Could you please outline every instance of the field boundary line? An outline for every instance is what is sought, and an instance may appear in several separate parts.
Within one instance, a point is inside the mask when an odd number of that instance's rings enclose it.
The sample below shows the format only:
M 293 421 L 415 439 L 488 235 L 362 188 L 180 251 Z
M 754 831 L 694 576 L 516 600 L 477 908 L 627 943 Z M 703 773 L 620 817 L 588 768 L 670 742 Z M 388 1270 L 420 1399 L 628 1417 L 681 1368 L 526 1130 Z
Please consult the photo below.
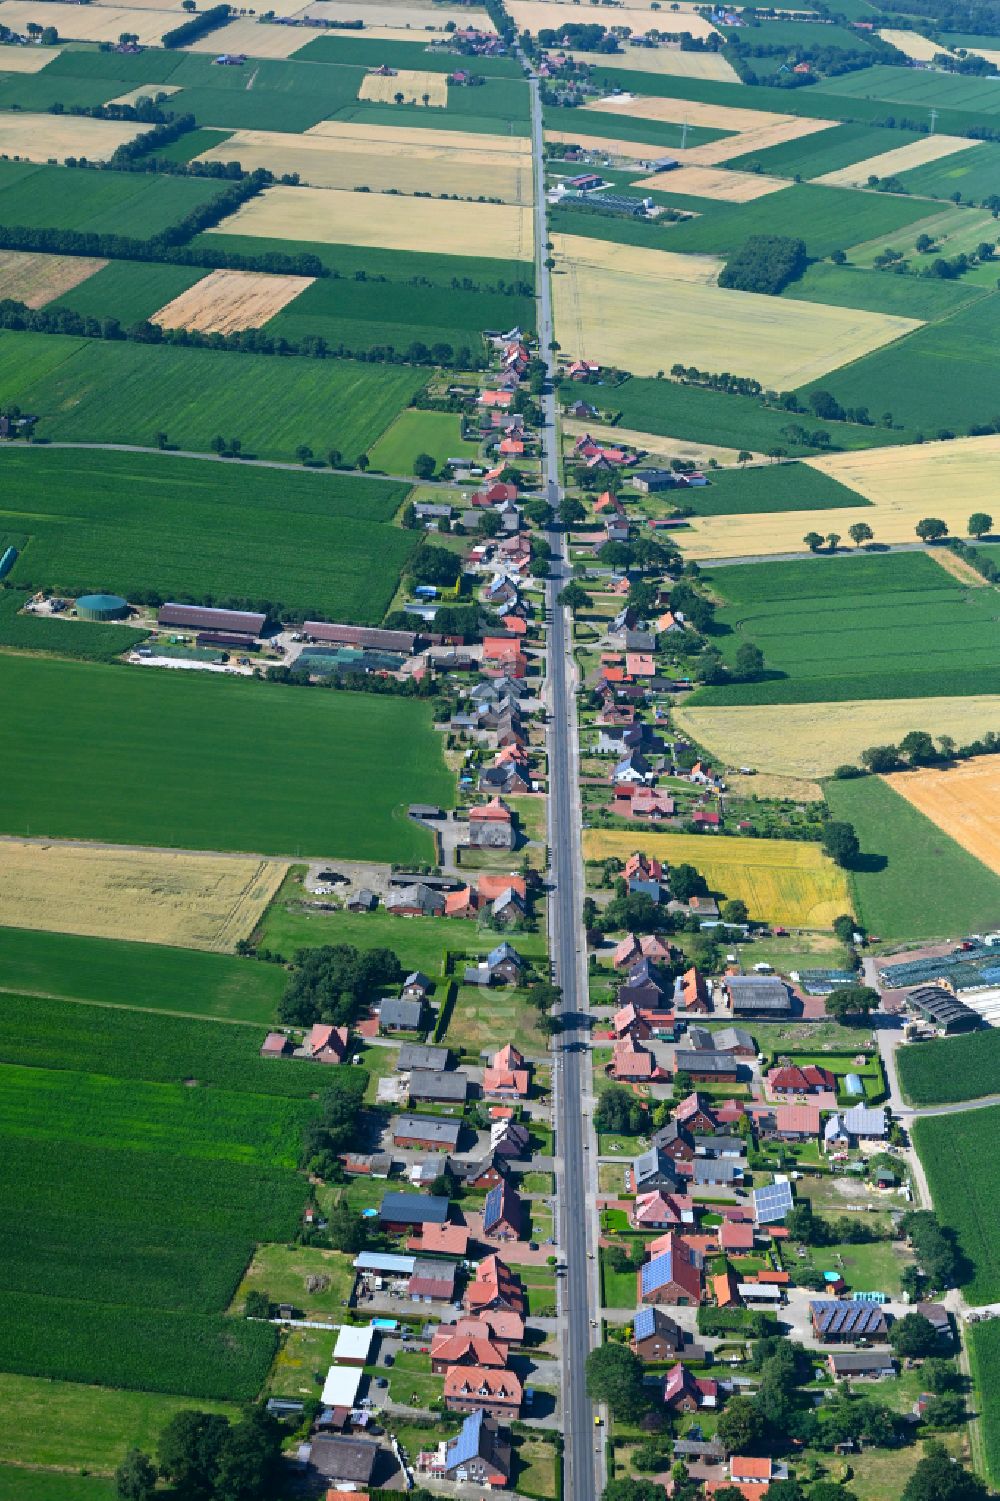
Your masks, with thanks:
M 208 452 L 138 445 L 60 441 L 47 441 L 42 443 L 29 443 L 11 445 L 18 451 L 30 451 L 38 449 L 84 450 L 162 455 L 169 458 L 183 458 L 244 467 L 258 467 L 273 470 L 315 474 L 322 479 L 337 475 L 368 480 L 389 480 L 414 487 L 418 484 L 453 488 L 452 482 L 436 480 L 420 481 L 414 476 L 379 473 L 347 469 L 320 468 L 283 461 L 251 458 L 228 459 L 223 456 Z
M 247 1027 L 266 1027 L 268 1023 L 182 1011 L 168 1011 L 163 1008 L 155 1008 L 116 1002 L 99 1001 L 42 990 L 19 987 L 15 989 L 5 985 L 0 985 L 0 995 L 16 995 L 55 1000 L 69 1004 L 86 1005 L 165 1017 L 176 1017 L 198 1021 L 205 1021 Z M 193 952 L 213 952 L 194 950 Z

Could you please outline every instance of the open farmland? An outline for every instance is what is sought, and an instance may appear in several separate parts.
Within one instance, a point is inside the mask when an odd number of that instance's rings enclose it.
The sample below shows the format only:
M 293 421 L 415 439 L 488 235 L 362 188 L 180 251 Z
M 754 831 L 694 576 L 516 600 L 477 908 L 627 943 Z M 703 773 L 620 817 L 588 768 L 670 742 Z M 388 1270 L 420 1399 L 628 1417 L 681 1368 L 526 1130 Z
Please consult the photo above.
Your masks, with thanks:
M 150 320 L 167 329 L 180 328 L 208 333 L 230 333 L 249 328 L 259 328 L 279 313 L 313 283 L 313 278 L 224 270 L 212 272 L 153 314 Z
M 554 239 L 558 260 L 553 286 L 557 338 L 568 355 L 593 358 L 648 377 L 677 361 L 709 370 L 732 369 L 777 389 L 792 389 L 918 327 L 916 321 L 810 304 L 805 325 L 800 307 L 790 300 L 722 289 L 714 285 L 719 267 L 714 261 L 635 247 L 610 247 L 606 242 L 559 235 Z
M 299 28 L 274 24 L 265 24 L 249 17 L 239 17 L 228 22 L 225 28 L 225 47 L 232 52 L 242 52 L 253 58 L 284 59 L 300 51 L 307 44 L 307 37 Z M 212 31 L 193 40 L 185 49 L 195 53 L 217 55 L 220 45 L 219 31 Z
M 635 48 L 615 56 L 615 66 L 622 70 L 737 83 L 738 77 L 731 65 L 721 54 L 710 51 L 683 51 L 673 46 L 659 46 L 655 48 Z M 607 55 L 565 48 L 568 56 L 577 62 L 593 65 L 603 65 Z
M 936 1213 L 943 1224 L 954 1230 L 969 1265 L 969 1273 L 961 1282 L 966 1301 L 974 1306 L 1000 1300 L 1000 1229 L 994 1209 L 999 1188 L 996 1153 L 984 1150 L 984 1143 L 995 1142 L 1000 1131 L 1000 1106 L 985 1110 L 919 1119 L 913 1123 L 913 1140 L 925 1167 Z
M 79 41 L 116 43 L 123 32 L 135 33 L 141 46 L 157 46 L 163 34 L 179 24 L 180 15 L 167 9 L 153 10 L 137 7 L 118 8 L 100 4 L 75 6 L 71 13 L 61 4 L 43 0 L 4 0 L 0 7 L 0 24 L 24 33 L 29 23 L 57 29 L 61 37 Z
M 578 19 L 561 0 L 508 0 L 506 9 L 519 32 L 526 31 L 537 35 L 539 30 L 549 28 L 557 29 L 566 23 L 568 16 Z M 615 26 L 628 27 L 633 33 L 643 34 L 656 24 L 656 18 L 640 6 L 626 6 L 616 9 L 614 20 Z M 686 10 L 683 20 L 683 30 L 693 36 L 706 37 L 715 34 L 715 29 L 706 17 Z
M 850 873 L 856 912 L 867 929 L 885 939 L 956 939 L 971 931 L 990 929 L 1000 908 L 1000 879 L 897 794 L 879 777 L 865 777 L 853 780 L 831 780 L 824 788 L 833 817 L 854 824 L 862 850 Z M 921 717 L 915 727 L 925 728 Z
M 1000 175 L 1000 145 L 994 142 L 971 143 L 969 149 L 950 155 L 926 165 L 913 167 L 900 175 L 900 179 L 908 192 L 941 198 L 951 197 L 957 190 L 965 201 L 979 202 L 996 193 Z
M 114 661 L 146 639 L 150 631 L 116 623 L 87 622 L 82 630 L 80 621 L 23 611 L 30 596 L 27 591 L 8 588 L 0 592 L 0 646 L 17 650 L 48 652 L 56 656 L 108 662 Z M 8 545 L 12 535 L 6 530 L 0 539 L 0 547 Z M 28 539 L 26 532 L 19 538 L 14 536 L 14 544 L 24 546 Z
M 532 258 L 532 214 L 527 207 L 408 198 L 382 194 L 359 195 L 341 190 L 272 187 L 243 206 L 212 233 L 246 235 L 264 240 L 288 238 L 405 250 L 417 243 L 436 253 L 521 260 Z
M 939 1038 L 898 1049 L 895 1055 L 896 1066 L 905 1099 L 917 1107 L 972 1100 L 995 1093 L 1000 1065 L 1000 1030 L 990 1027 L 979 1032 L 953 1037 Z
M 770 146 L 762 150 L 749 150 L 746 154 L 729 159 L 728 165 L 736 169 L 761 171 L 783 177 L 798 173 L 806 182 L 841 168 L 850 167 L 854 162 L 895 149 L 909 142 L 922 142 L 929 138 L 910 131 L 855 123 L 835 124 L 821 133 Z
M 210 1017 L 225 1021 L 271 1024 L 275 1016 L 277 1003 L 287 984 L 287 974 L 280 966 L 258 963 L 230 955 L 131 941 L 92 938 L 69 934 L 0 926 L 0 974 L 3 990 L 113 1006 L 133 1007 L 146 1011 Z
M 48 66 L 58 54 L 59 49 L 48 47 L 18 47 L 11 46 L 5 47 L 2 59 L 2 74 L 34 74 Z
M 1000 626 L 993 590 L 968 589 L 921 552 L 819 559 L 714 569 L 705 576 L 713 594 L 725 602 L 717 613 L 718 647 L 729 663 L 742 641 L 752 641 L 763 650 L 766 666 L 760 680 L 699 689 L 690 701 L 699 704 L 779 704 L 909 696 L 916 698 L 1000 690 L 1000 670 L 997 666 Z
M 219 194 L 220 183 L 194 178 L 163 178 L 141 173 L 102 172 L 20 162 L 0 161 L 0 223 L 20 227 L 64 229 L 131 236 L 142 239 L 153 238 Z M 42 116 L 43 128 L 53 120 L 60 130 L 75 130 L 78 125 L 105 125 L 109 122 Z M 12 119 L 23 124 L 24 117 L 16 114 Z M 74 150 L 70 145 L 61 154 Z
M 31 308 L 41 308 L 71 290 L 107 265 L 106 261 L 95 258 L 62 256 L 11 251 L 0 251 L 0 297 L 22 302 Z
M 975 757 L 947 769 L 927 768 L 887 775 L 886 780 L 892 788 L 971 854 L 996 874 L 1000 876 L 1000 767 L 995 756 Z
M 728 515 L 772 513 L 778 511 L 824 510 L 834 508 L 856 507 L 860 502 L 857 494 L 822 472 L 805 463 L 786 463 L 779 465 L 768 464 L 749 468 L 732 468 L 711 472 L 708 486 L 691 490 L 684 495 L 685 508 L 699 515 Z
M 405 699 L 286 687 L 192 673 L 160 672 L 7 657 L 0 659 L 0 679 L 5 707 L 0 735 L 5 768 L 5 794 L 0 812 L 3 831 L 190 848 L 236 849 L 403 861 L 430 857 L 430 837 L 406 818 L 405 805 L 414 800 L 451 804 L 453 792 L 426 704 Z M 27 743 L 35 748 L 30 760 L 16 752 Z M 405 762 L 396 753 L 401 743 L 408 745 Z
M 950 734 L 962 745 L 989 731 L 1000 733 L 1000 694 L 949 697 L 859 699 L 825 704 L 820 714 L 813 703 L 783 703 L 778 711 L 770 705 L 711 707 L 683 703 L 674 712 L 675 721 L 714 756 L 728 762 L 805 778 L 831 776 L 839 764 L 857 764 L 862 750 L 873 744 L 898 743 L 910 730 L 919 729 L 935 736 Z
M 164 96 L 168 97 L 181 91 L 179 85 L 155 84 L 142 84 L 128 90 L 112 99 L 105 101 L 109 104 L 128 105 L 134 106 L 143 100 L 151 101 L 160 99 Z
M 286 867 L 279 862 L 208 855 L 130 851 L 105 848 L 5 841 L 0 864 L 0 925 L 231 952 L 238 940 L 249 937 L 282 882 Z
M 858 100 L 871 100 L 908 106 L 915 110 L 936 108 L 946 111 L 959 111 L 986 118 L 1000 113 L 1000 94 L 988 76 L 963 76 L 928 70 L 919 70 L 877 65 L 869 69 L 825 79 L 822 85 L 822 93 L 830 99 L 843 101 L 847 110 Z
M 643 451 L 658 459 L 665 460 L 675 457 L 692 460 L 698 468 L 704 468 L 710 458 L 715 458 L 719 464 L 736 465 L 739 450 L 717 444 L 692 442 L 685 439 L 605 424 L 591 420 L 567 418 L 562 424 L 564 435 L 574 439 L 588 432 L 598 442 L 610 445 L 620 443 L 634 449 Z M 700 494 L 696 499 L 700 506 L 703 498 Z M 693 493 L 687 500 L 695 498 Z
M 744 900 L 753 920 L 782 924 L 793 928 L 828 927 L 836 916 L 850 908 L 846 877 L 822 852 L 818 844 L 780 840 L 755 840 L 724 836 L 711 836 L 620 830 L 586 830 L 583 839 L 585 861 L 603 860 L 614 854 L 624 859 L 640 844 L 647 855 L 671 864 L 690 863 L 703 874 L 711 890 L 726 898 Z
M 426 380 L 426 373 L 412 367 L 377 367 L 349 361 L 323 361 L 91 340 L 5 331 L 0 336 L 0 400 L 39 414 L 39 433 L 54 440 L 152 445 L 161 429 L 182 449 L 207 452 L 216 434 L 239 437 L 244 456 L 289 461 L 303 442 L 320 456 L 334 446 L 351 459 L 366 450 Z
M 446 75 L 438 72 L 397 69 L 390 75 L 367 73 L 363 79 L 358 92 L 359 99 L 382 103 L 399 103 L 429 107 L 446 108 L 448 103 L 448 88 Z
M 729 203 L 745 203 L 781 190 L 789 184 L 784 180 L 755 173 L 746 173 L 708 167 L 682 165 L 672 171 L 669 177 L 669 192 L 697 196 Z M 631 187 L 662 190 L 665 186 L 663 174 L 654 174 L 631 183 Z
M 377 624 L 395 591 L 400 572 L 418 544 L 418 535 L 389 524 L 408 492 L 402 484 L 328 472 L 282 472 L 279 485 L 273 470 L 164 455 L 37 448 L 8 450 L 0 458 L 0 473 L 11 488 L 6 525 L 28 539 L 8 581 L 22 588 L 55 588 L 70 594 L 112 588 L 126 597 L 157 595 L 201 602 L 230 600 L 302 618 L 334 618 Z M 138 639 L 121 628 L 37 617 L 16 622 L 32 629 L 33 646 L 65 652 L 78 639 L 83 650 L 92 630 L 101 634 L 102 648 L 117 654 Z M 302 550 L 302 536 L 311 537 L 312 550 Z
M 307 16 L 333 21 L 350 22 L 360 18 L 364 21 L 366 30 L 370 27 L 386 28 L 396 30 L 443 30 L 450 22 L 456 26 L 472 26 L 484 32 L 493 32 L 495 28 L 485 10 L 471 8 L 461 3 L 455 5 L 430 3 L 430 0 L 310 0 L 303 8 L 300 0 L 287 0 L 290 14 L 300 11 Z
M 986 295 L 984 287 L 955 280 L 888 274 L 847 265 L 838 266 L 828 262 L 812 262 L 803 274 L 781 293 L 799 302 L 808 301 L 867 309 L 873 311 L 898 314 L 930 322 Z
M 932 62 L 937 54 L 949 51 L 943 44 L 935 42 L 915 31 L 886 28 L 881 28 L 877 33 L 880 38 L 912 60 L 918 62 Z
M 486 174 L 490 182 L 490 196 L 526 204 L 532 201 L 531 161 L 526 138 L 492 136 L 469 132 L 448 132 L 335 121 L 328 121 L 301 135 L 277 132 L 241 131 L 204 153 L 200 160 L 227 161 L 236 155 L 246 170 L 264 167 L 278 174 L 297 172 L 304 183 L 317 188 L 350 189 L 365 187 L 373 191 L 449 193 L 464 197 L 478 197 Z
M 836 187 L 864 187 L 870 176 L 885 178 L 905 172 L 977 147 L 976 141 L 944 135 L 932 135 L 864 159 L 852 165 L 825 174 L 813 180 L 819 183 Z
M 802 552 L 804 533 L 813 529 L 823 536 L 832 531 L 847 539 L 849 527 L 856 522 L 868 522 L 878 544 L 914 542 L 916 522 L 929 515 L 943 518 L 953 534 L 964 536 L 969 514 L 989 506 L 995 491 L 993 475 L 1000 450 L 1000 436 L 990 435 L 970 439 L 824 456 L 807 460 L 811 465 L 868 501 L 855 512 L 850 509 L 813 513 L 787 511 L 773 520 L 750 516 L 721 525 L 709 519 L 694 518 L 682 544 L 687 555 L 709 563 L 712 559 Z
M 980 1424 L 988 1476 L 995 1487 L 1000 1481 L 1000 1321 L 990 1320 L 970 1327 L 967 1332 L 968 1350 L 976 1408 L 980 1416 Z
M 90 277 L 56 299 L 55 306 L 70 308 L 78 314 L 97 318 L 114 317 L 126 328 L 133 323 L 150 319 L 157 309 L 172 301 L 204 278 L 204 268 L 163 263 L 115 260 L 107 263 Z

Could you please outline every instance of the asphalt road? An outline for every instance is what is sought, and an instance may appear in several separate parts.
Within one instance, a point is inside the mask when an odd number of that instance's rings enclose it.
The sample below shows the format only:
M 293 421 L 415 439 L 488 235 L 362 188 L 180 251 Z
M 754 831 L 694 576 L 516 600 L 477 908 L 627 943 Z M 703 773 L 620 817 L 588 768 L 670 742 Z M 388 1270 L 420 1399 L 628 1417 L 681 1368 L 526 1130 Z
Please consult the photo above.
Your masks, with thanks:
M 571 626 L 567 612 L 555 599 L 570 574 L 564 534 L 554 529 L 548 534 L 554 557 L 546 596 L 551 618 L 547 644 L 547 675 L 550 875 L 549 920 L 550 946 L 556 983 L 561 987 L 565 1030 L 557 1035 L 555 1077 L 556 1152 L 563 1168 L 557 1179 L 558 1239 L 568 1271 L 558 1282 L 563 1335 L 563 1429 L 565 1437 L 565 1494 L 568 1501 L 592 1501 L 603 1487 L 603 1427 L 595 1427 L 595 1410 L 586 1393 L 585 1362 L 591 1343 L 591 1319 L 597 1317 L 596 1262 L 589 1259 L 595 1228 L 593 1199 L 587 1200 L 591 1158 L 597 1159 L 583 1100 L 589 1091 L 588 997 L 581 915 L 582 910 L 579 784 L 577 774 L 576 710 L 571 671 Z M 542 399 L 545 447 L 543 477 L 547 500 L 557 507 L 560 497 L 550 276 L 544 265 L 547 234 L 540 97 L 537 79 L 531 78 L 532 140 L 536 188 L 535 232 L 539 347 L 549 367 L 548 391 Z

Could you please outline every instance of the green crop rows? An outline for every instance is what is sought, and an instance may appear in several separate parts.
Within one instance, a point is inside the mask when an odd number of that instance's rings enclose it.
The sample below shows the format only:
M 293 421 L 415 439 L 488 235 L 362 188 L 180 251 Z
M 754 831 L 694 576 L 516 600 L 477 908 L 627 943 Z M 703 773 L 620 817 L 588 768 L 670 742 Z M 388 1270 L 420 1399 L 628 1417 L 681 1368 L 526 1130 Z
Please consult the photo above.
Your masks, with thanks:
M 990 1026 L 983 1031 L 952 1038 L 938 1039 L 899 1049 L 895 1055 L 898 1074 L 906 1098 L 916 1106 L 927 1106 L 974 1099 L 995 1093 L 1000 1075 L 1000 1031 Z
M 149 632 L 121 625 L 90 622 L 85 624 L 19 613 L 29 597 L 27 593 L 8 588 L 0 591 L 0 645 L 17 650 L 45 651 L 56 655 L 98 661 L 111 661 L 146 638 Z
M 143 239 L 151 239 L 201 205 L 218 196 L 222 185 L 214 180 L 99 171 L 0 161 L 0 224 L 116 234 Z
M 956 1232 L 961 1249 L 969 1264 L 961 1283 L 967 1302 L 976 1305 L 1000 1300 L 1000 1226 L 995 1209 L 1000 1182 L 995 1151 L 984 1150 L 985 1144 L 997 1141 L 1000 1130 L 1000 1105 L 985 1109 L 917 1119 L 913 1125 L 913 1139 L 926 1171 L 935 1210 L 941 1222 Z

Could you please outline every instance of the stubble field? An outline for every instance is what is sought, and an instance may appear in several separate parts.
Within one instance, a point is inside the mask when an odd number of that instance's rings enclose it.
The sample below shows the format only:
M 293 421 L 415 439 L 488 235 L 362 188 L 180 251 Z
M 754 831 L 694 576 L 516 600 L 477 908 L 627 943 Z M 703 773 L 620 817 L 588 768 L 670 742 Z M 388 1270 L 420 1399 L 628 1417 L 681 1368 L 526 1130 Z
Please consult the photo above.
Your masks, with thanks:
M 110 263 L 98 258 L 60 256 L 29 252 L 1 251 L 0 256 L 0 296 L 25 303 L 31 309 L 41 308 L 73 289 Z
M 818 844 L 778 840 L 754 840 L 725 836 L 707 836 L 624 830 L 587 830 L 584 834 L 584 860 L 603 860 L 614 854 L 624 859 L 638 847 L 671 865 L 690 863 L 704 875 L 711 889 L 728 899 L 743 899 L 753 920 L 778 923 L 794 928 L 829 927 L 835 917 L 851 908 L 845 875 L 822 852 Z
M 579 16 L 567 5 L 556 0 L 508 0 L 507 10 L 519 32 L 526 31 L 536 34 L 540 29 L 551 28 L 558 29 L 570 19 L 579 21 Z M 625 6 L 615 10 L 614 25 L 629 28 L 632 33 L 641 35 L 655 26 L 665 29 L 649 11 L 640 7 Z M 693 36 L 704 37 L 717 34 L 715 29 L 704 16 L 687 10 L 683 19 L 683 28 L 679 22 L 675 29 L 687 31 Z
M 367 73 L 363 79 L 358 92 L 358 99 L 382 103 L 397 103 L 440 108 L 448 107 L 448 95 L 447 75 L 437 72 L 397 69 L 390 75 Z M 397 99 L 398 93 L 403 95 L 402 102 Z
M 965 761 L 947 769 L 927 768 L 888 775 L 885 779 L 891 787 L 953 839 L 995 873 L 1000 876 L 1000 768 L 995 757 L 985 756 Z
M 80 41 L 116 43 L 123 32 L 135 33 L 141 46 L 158 46 L 164 33 L 179 25 L 183 12 L 169 12 L 168 8 L 153 10 L 141 6 L 117 8 L 105 5 L 75 5 L 70 13 L 62 3 L 52 3 L 48 0 L 4 0 L 0 7 L 0 23 L 23 34 L 30 22 L 44 28 L 55 27 L 62 38 Z
M 279 888 L 287 868 L 281 862 L 175 853 L 143 852 L 5 841 L 0 847 L 0 925 L 227 952 L 231 952 L 239 939 L 248 937 Z
M 150 321 L 168 329 L 179 328 L 207 333 L 229 333 L 260 327 L 278 314 L 313 283 L 315 278 L 223 270 L 211 273 L 155 312 Z
M 862 187 L 866 185 L 871 174 L 883 179 L 977 147 L 978 143 L 974 140 L 944 135 L 933 135 L 864 159 L 850 166 L 835 170 L 813 179 L 819 183 L 836 187 Z
M 10 157 L 18 156 L 36 163 L 44 163 L 56 158 L 61 160 L 68 156 L 85 156 L 93 160 L 108 160 L 120 145 L 132 140 L 143 127 L 134 122 L 95 119 L 84 116 L 67 116 L 18 112 L 0 115 L 0 154 Z M 0 25 L 6 7 L 0 3 Z
M 655 174 L 639 179 L 630 185 L 635 188 L 645 188 L 733 203 L 749 202 L 789 186 L 786 180 L 761 174 L 716 169 L 706 166 L 687 166 L 683 164 L 668 174 Z
M 719 54 L 711 51 L 681 51 L 678 47 L 662 45 L 654 48 L 638 47 L 626 49 L 622 54 L 614 56 L 615 68 L 625 71 L 639 71 L 645 73 L 735 83 L 740 80 L 729 62 Z M 566 49 L 569 56 L 575 61 L 599 66 L 607 62 L 607 54 L 596 54 L 578 50 Z M 687 29 L 683 22 L 677 22 L 677 30 Z

